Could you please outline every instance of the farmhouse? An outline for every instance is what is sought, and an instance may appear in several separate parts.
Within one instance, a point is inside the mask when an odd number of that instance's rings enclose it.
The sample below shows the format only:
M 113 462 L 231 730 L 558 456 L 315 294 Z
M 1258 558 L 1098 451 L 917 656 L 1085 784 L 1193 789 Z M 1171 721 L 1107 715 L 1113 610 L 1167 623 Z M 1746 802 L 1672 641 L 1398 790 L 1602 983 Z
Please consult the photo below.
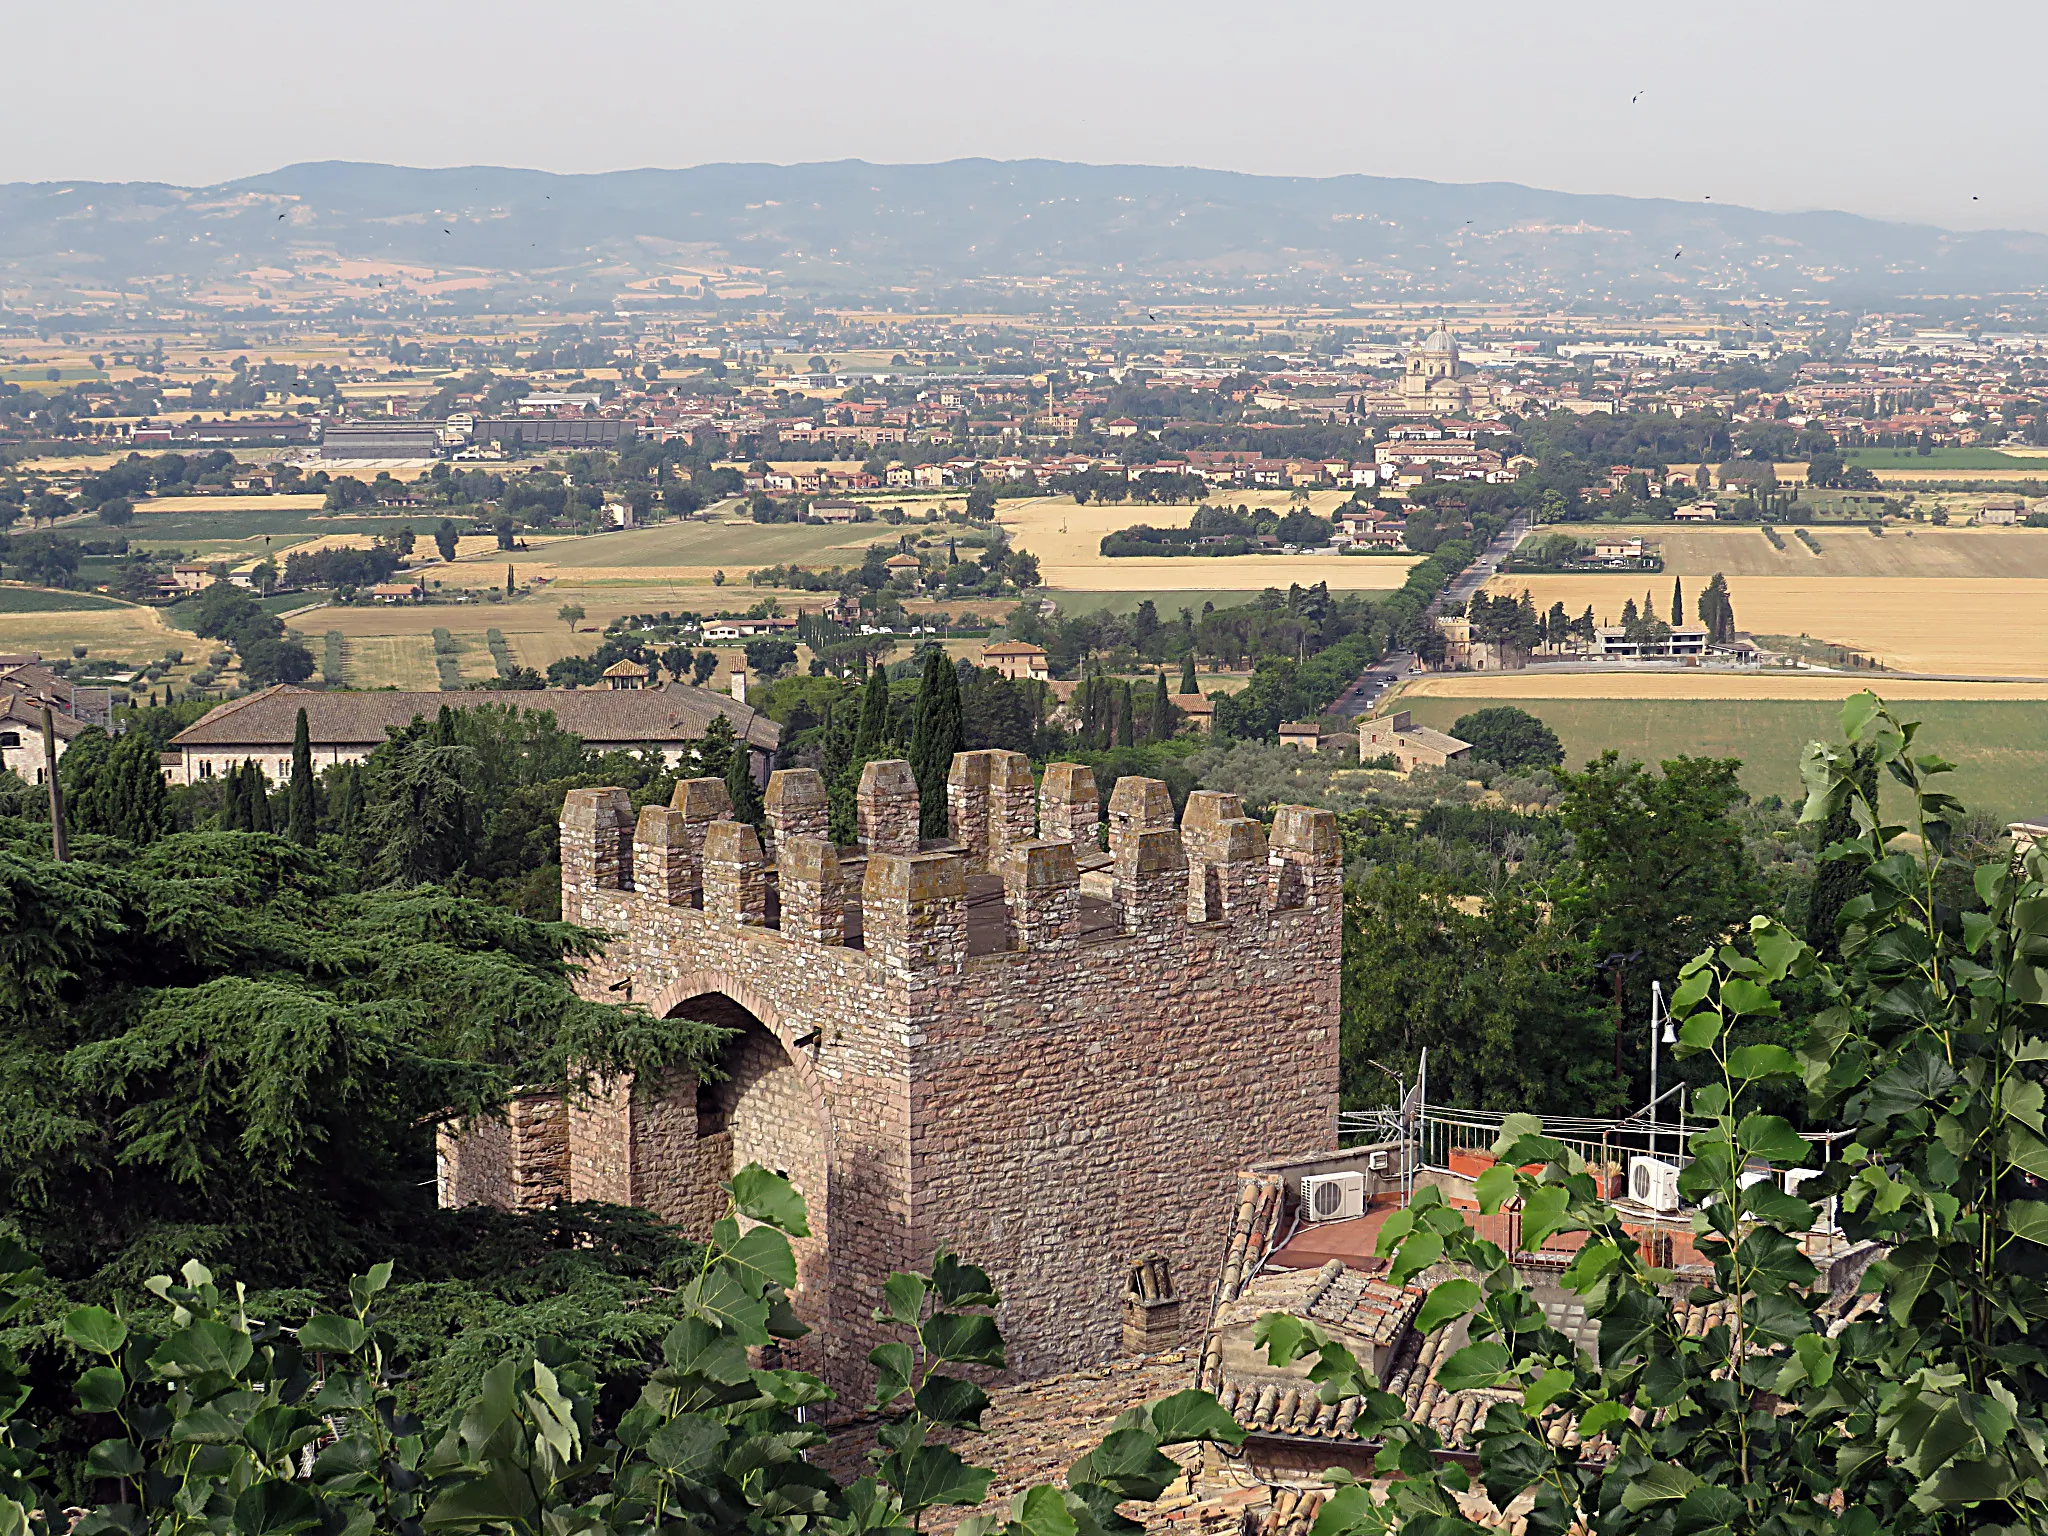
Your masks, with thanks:
M 1419 766 L 1441 767 L 1470 757 L 1471 745 L 1436 729 L 1414 725 L 1410 711 L 1402 710 L 1384 718 L 1362 721 L 1358 733 L 1358 753 L 1361 764 L 1378 757 L 1393 756 L 1402 770 L 1410 771 Z
M 2022 522 L 2027 514 L 2027 502 L 2021 497 L 1990 500 L 1984 503 L 1977 514 L 1977 523 L 1986 526 L 2015 526 Z
M 1028 680 L 1045 681 L 1050 679 L 1049 657 L 1042 648 L 1025 642 L 1007 641 L 983 647 L 981 664 L 996 670 L 1008 680 Z
M 444 704 L 464 708 L 495 706 L 521 711 L 552 713 L 560 727 L 581 737 L 592 751 L 657 750 L 669 764 L 679 763 L 715 717 L 724 715 L 751 751 L 759 778 L 764 776 L 780 739 L 780 728 L 764 714 L 725 695 L 681 684 L 645 688 L 609 680 L 602 689 L 480 690 L 453 695 L 440 692 L 332 692 L 277 685 L 221 705 L 170 739 L 164 761 L 167 780 L 183 786 L 222 776 L 245 761 L 254 761 L 274 783 L 288 781 L 297 714 L 306 711 L 314 768 L 365 760 L 374 748 L 416 719 L 433 719 Z
M 1643 538 L 1606 535 L 1595 540 L 1592 550 L 1592 558 L 1598 561 L 1617 562 L 1639 560 L 1643 557 L 1645 548 Z

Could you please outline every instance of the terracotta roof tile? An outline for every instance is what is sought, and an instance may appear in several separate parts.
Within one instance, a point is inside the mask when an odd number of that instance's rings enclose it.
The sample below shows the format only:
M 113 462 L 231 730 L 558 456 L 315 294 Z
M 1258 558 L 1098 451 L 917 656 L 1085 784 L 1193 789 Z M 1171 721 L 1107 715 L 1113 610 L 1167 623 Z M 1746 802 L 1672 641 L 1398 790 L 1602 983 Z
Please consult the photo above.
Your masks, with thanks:
M 723 713 L 754 747 L 770 751 L 780 744 L 780 727 L 757 709 L 718 693 L 679 683 L 655 689 L 603 689 L 483 690 L 452 692 L 333 692 L 277 685 L 220 706 L 170 740 L 173 747 L 286 750 L 292 743 L 298 709 L 306 709 L 311 739 L 317 744 L 375 746 L 416 718 L 432 719 L 443 705 L 458 709 L 489 705 L 553 713 L 559 725 L 599 750 L 649 743 L 668 743 L 699 739 L 713 717 Z

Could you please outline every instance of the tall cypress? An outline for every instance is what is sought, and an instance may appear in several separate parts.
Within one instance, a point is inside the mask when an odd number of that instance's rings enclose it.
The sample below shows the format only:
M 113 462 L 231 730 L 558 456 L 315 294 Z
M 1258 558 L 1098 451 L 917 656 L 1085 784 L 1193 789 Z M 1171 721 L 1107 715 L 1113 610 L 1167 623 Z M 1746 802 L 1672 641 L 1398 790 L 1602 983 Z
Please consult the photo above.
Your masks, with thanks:
M 1171 733 L 1171 706 L 1163 669 L 1156 675 L 1156 686 L 1153 700 L 1150 727 L 1150 737 L 1155 741 L 1164 741 Z
M 763 820 L 764 808 L 762 797 L 752 773 L 752 754 L 745 740 L 736 741 L 729 755 L 724 780 L 734 819 L 758 828 Z
M 287 828 L 291 841 L 309 847 L 316 841 L 317 804 L 307 711 L 302 708 L 297 711 L 292 759 L 292 769 L 287 802 Z
M 249 830 L 270 834 L 274 829 L 269 800 L 268 781 L 261 767 L 252 760 L 245 760 L 244 779 L 246 802 L 246 818 Z
M 1675 628 L 1683 624 L 1685 619 L 1685 611 L 1682 584 L 1682 579 L 1675 576 L 1672 591 L 1670 624 Z
M 954 754 L 965 750 L 962 703 L 954 664 L 941 648 L 934 646 L 927 654 L 920 686 L 910 760 L 920 792 L 921 836 L 939 839 L 947 834 L 947 782 Z
M 1198 692 L 1194 653 L 1190 651 L 1183 658 L 1179 690 L 1182 695 L 1192 695 Z
M 887 667 L 877 664 L 870 672 L 863 691 L 859 721 L 854 740 L 853 761 L 860 762 L 872 757 L 883 749 L 891 736 L 891 713 Z

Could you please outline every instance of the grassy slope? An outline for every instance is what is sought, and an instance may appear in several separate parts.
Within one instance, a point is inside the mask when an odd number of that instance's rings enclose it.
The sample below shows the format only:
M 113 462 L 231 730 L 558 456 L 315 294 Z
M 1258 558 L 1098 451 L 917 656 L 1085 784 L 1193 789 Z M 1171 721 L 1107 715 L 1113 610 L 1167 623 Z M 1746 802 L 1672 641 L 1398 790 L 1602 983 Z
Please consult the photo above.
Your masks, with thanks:
M 0 613 L 74 612 L 101 609 L 118 609 L 129 605 L 97 594 L 49 589 L 0 586 Z
M 1742 700 L 1481 700 L 1417 697 L 1403 701 L 1417 722 L 1448 730 L 1457 716 L 1492 703 L 1514 703 L 1545 720 L 1565 744 L 1568 764 L 1576 765 L 1608 748 L 1649 762 L 1680 755 L 1742 757 L 1744 783 L 1752 793 L 1799 797 L 1798 755 L 1808 740 L 1839 740 L 1839 705 L 1829 702 Z M 1900 705 L 1908 717 L 1925 722 L 1920 740 L 1958 766 L 1949 787 L 1972 808 L 2008 821 L 2048 814 L 2048 702 L 1914 701 Z

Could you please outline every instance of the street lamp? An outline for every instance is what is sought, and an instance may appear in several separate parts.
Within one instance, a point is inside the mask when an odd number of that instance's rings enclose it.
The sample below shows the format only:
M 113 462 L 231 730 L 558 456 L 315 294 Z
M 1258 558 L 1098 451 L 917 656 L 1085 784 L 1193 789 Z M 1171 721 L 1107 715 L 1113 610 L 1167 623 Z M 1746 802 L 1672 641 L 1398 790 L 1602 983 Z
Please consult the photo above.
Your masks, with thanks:
M 1659 1093 L 1659 1045 L 1676 1045 L 1678 1037 L 1663 998 L 1660 981 L 1652 980 L 1650 1015 L 1650 1156 L 1655 1157 L 1659 1152 L 1657 1128 L 1660 1114 Z

